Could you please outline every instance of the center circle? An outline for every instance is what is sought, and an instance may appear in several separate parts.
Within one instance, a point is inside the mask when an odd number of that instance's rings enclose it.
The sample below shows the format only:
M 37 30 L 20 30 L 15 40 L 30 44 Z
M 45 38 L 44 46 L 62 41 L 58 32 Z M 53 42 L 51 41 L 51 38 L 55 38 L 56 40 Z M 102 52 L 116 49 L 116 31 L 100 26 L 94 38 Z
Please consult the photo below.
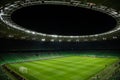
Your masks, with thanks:
M 117 23 L 115 19 L 109 15 L 106 14 L 101 12 L 85 8 L 74 6 L 61 5 L 47 4 L 41 4 L 39 5 L 33 5 L 21 8 L 15 11 L 11 14 L 11 18 L 14 22 L 22 27 L 23 27 L 30 30 L 42 33 L 49 34 L 54 35 L 52 34 L 58 35 L 75 36 L 88 35 L 99 34 L 111 30 L 115 27 Z

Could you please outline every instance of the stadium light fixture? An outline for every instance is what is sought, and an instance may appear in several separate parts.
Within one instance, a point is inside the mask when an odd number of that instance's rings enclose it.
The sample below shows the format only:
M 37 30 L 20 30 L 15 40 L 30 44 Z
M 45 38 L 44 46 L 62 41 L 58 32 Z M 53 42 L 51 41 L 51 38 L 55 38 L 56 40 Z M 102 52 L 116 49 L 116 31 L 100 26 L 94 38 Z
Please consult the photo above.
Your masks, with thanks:
M 45 39 L 41 39 L 42 42 L 43 40 L 43 42 L 47 40 Z
M 117 36 L 113 36 L 113 39 L 117 39 Z
M 103 37 L 103 40 L 107 40 L 107 38 Z
M 61 38 L 60 40 L 59 38 L 59 42 L 62 42 Z
M 8 35 L 9 39 L 10 38 L 14 37 L 14 35 Z
M 56 40 L 52 39 L 49 41 L 53 42 Z

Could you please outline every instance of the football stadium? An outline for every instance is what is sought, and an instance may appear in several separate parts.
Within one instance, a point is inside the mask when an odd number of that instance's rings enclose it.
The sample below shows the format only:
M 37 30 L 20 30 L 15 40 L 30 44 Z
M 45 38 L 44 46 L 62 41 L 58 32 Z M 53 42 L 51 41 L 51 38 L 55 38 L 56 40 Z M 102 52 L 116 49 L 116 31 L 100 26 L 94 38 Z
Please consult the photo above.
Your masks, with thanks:
M 0 0 L 0 80 L 120 80 L 120 0 Z

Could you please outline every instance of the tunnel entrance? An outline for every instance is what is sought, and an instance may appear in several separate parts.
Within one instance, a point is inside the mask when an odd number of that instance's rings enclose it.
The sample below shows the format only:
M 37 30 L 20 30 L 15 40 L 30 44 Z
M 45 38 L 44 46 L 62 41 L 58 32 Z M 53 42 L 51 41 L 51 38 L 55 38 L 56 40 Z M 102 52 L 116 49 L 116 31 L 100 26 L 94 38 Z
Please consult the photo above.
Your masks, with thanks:
M 113 29 L 116 25 L 117 22 L 116 21 L 114 18 L 106 14 L 101 12 L 88 9 L 79 7 L 63 5 L 44 4 L 43 4 L 41 5 L 34 5 L 26 7 L 24 7 L 15 11 L 11 14 L 11 19 L 17 24 L 27 29 L 35 31 L 42 33 L 48 34 L 65 35 L 69 36 L 72 35 L 74 36 L 98 34 L 101 33 L 106 32 Z

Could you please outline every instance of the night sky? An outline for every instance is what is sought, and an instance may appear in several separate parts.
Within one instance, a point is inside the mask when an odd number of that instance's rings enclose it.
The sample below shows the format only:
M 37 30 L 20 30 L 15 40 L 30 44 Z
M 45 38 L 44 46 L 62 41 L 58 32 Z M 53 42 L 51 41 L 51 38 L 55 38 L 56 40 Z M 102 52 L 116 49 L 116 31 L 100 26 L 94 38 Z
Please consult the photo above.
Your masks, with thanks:
M 105 14 L 95 11 L 88 9 L 77 7 L 72 7 L 57 5 L 33 5 L 35 6 L 31 6 L 20 9 L 14 12 L 11 17 L 13 21 L 19 25 L 20 25 L 25 28 L 35 31 L 43 33 L 51 34 L 64 35 L 87 35 L 99 33 L 105 32 L 114 28 L 116 24 L 116 21 L 111 17 Z

